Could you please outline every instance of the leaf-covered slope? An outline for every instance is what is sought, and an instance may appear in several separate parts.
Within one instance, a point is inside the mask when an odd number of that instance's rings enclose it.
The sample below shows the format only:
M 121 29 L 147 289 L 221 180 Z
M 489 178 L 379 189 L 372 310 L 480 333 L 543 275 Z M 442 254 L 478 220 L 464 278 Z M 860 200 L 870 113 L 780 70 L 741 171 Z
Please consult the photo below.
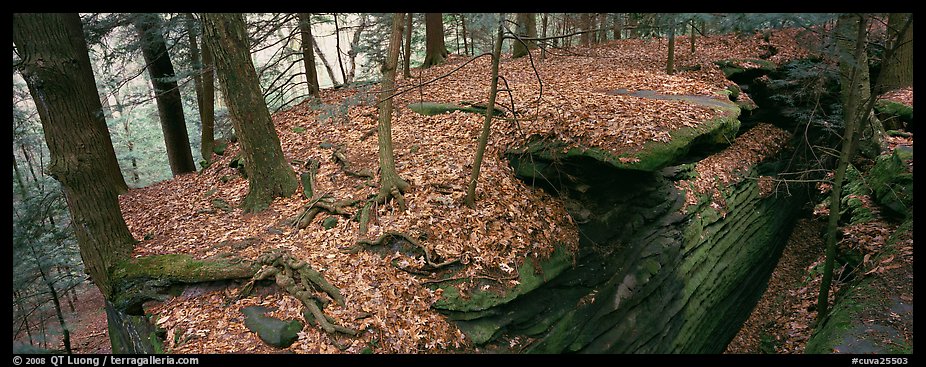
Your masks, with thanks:
M 390 204 L 374 208 L 368 238 L 374 239 L 387 231 L 400 231 L 415 237 L 427 248 L 445 259 L 459 259 L 461 276 L 497 279 L 502 289 L 518 283 L 512 277 L 527 258 L 547 258 L 558 245 L 572 252 L 579 242 L 575 224 L 565 210 L 562 201 L 516 179 L 502 153 L 532 134 L 554 135 L 567 142 L 602 148 L 614 154 L 638 151 L 649 141 L 667 141 L 672 131 L 706 122 L 725 111 L 682 100 L 662 100 L 607 93 L 615 89 L 650 90 L 663 94 L 714 96 L 729 83 L 711 60 L 733 57 L 757 57 L 759 38 L 736 39 L 724 36 L 699 39 L 698 55 L 677 54 L 678 65 L 701 64 L 701 70 L 666 76 L 661 70 L 666 40 L 629 40 L 609 43 L 599 48 L 551 52 L 549 58 L 540 62 L 534 54 L 543 90 L 527 58 L 503 61 L 501 71 L 512 93 L 517 118 L 498 119 L 494 124 L 479 182 L 475 211 L 462 205 L 476 140 L 484 116 L 461 112 L 429 116 L 416 114 L 406 107 L 412 102 L 485 102 L 490 62 L 484 57 L 462 67 L 462 58 L 452 58 L 444 65 L 413 73 L 415 78 L 398 80 L 399 89 L 411 91 L 397 96 L 393 133 L 397 172 L 413 185 L 405 197 L 409 210 L 402 212 Z M 359 241 L 358 222 L 341 218 L 331 230 L 320 226 L 327 215 L 319 215 L 309 227 L 299 232 L 286 221 L 297 216 L 310 201 L 299 195 L 275 200 L 267 210 L 252 215 L 218 205 L 223 201 L 236 208 L 247 191 L 247 182 L 228 164 L 240 151 L 233 143 L 222 157 L 201 173 L 185 175 L 131 192 L 120 199 L 125 219 L 139 243 L 134 255 L 185 253 L 199 259 L 226 253 L 252 260 L 267 249 L 285 249 L 320 271 L 345 296 L 346 306 L 329 305 L 325 312 L 339 324 L 368 331 L 356 338 L 333 338 L 310 326 L 289 349 L 296 352 L 362 352 L 366 347 L 375 352 L 422 352 L 467 346 L 462 332 L 430 307 L 441 295 L 421 285 L 431 279 L 399 270 L 392 264 L 421 264 L 422 258 L 394 251 L 383 258 L 371 252 L 346 253 L 339 251 Z M 321 108 L 303 104 L 272 116 L 285 154 L 298 174 L 306 171 L 305 161 L 319 161 L 315 191 L 340 199 L 365 199 L 376 191 L 375 181 L 352 175 L 332 155 L 336 151 L 345 156 L 352 172 L 377 170 L 375 89 L 323 91 Z M 275 307 L 269 315 L 286 319 L 301 319 L 301 302 L 279 291 L 235 300 L 236 289 L 210 291 L 186 297 L 178 297 L 147 309 L 170 336 L 164 346 L 171 352 L 273 352 L 245 328 L 238 308 L 255 305 Z M 794 32 L 771 38 L 782 51 L 775 58 L 800 55 L 792 48 Z M 424 87 L 408 89 L 414 84 L 459 68 L 454 74 Z M 504 94 L 497 103 L 510 108 L 513 100 Z

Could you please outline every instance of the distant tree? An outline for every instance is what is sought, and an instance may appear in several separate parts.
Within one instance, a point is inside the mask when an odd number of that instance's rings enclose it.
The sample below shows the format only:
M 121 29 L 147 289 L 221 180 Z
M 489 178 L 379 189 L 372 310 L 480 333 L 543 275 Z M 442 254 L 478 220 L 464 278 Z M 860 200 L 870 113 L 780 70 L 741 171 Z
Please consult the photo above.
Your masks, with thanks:
M 202 125 L 201 138 L 201 155 L 207 165 L 212 161 L 212 155 L 214 151 L 215 125 L 215 69 L 213 52 L 210 46 L 206 42 L 202 42 L 202 61 L 203 67 L 202 72 L 203 86 L 202 99 L 200 105 L 200 113 Z
M 580 18 L 580 27 L 583 32 L 581 35 L 580 39 L 582 46 L 588 47 L 591 43 L 592 18 L 590 13 L 581 13 Z
M 469 44 L 467 38 L 467 32 L 466 19 L 465 14 L 460 13 L 460 17 L 461 29 L 462 35 L 461 35 L 463 43 L 463 55 L 470 55 L 471 53 L 469 49 Z
M 309 13 L 299 13 L 298 18 L 301 37 L 301 45 L 303 56 L 304 67 L 309 94 L 316 98 L 320 98 L 320 93 L 313 49 L 312 47 L 313 39 L 311 27 L 311 18 Z
M 393 107 L 393 99 L 390 95 L 394 94 L 396 73 L 400 43 L 402 39 L 404 17 L 404 13 L 393 13 L 392 18 L 392 26 L 386 59 L 382 69 L 382 78 L 380 82 L 378 132 L 380 171 L 380 188 L 376 200 L 382 203 L 391 197 L 396 199 L 400 206 L 401 210 L 405 211 L 405 206 L 403 194 L 410 186 L 404 179 L 399 176 L 395 168 L 395 162 L 392 143 L 391 126 Z
M 449 54 L 445 45 L 442 13 L 426 13 L 425 17 L 426 27 L 426 45 L 425 58 L 423 62 L 422 67 L 426 68 L 441 64 Z
M 197 102 L 202 128 L 200 150 L 204 165 L 208 165 L 212 160 L 214 141 L 214 80 L 213 59 L 211 49 L 203 42 L 201 53 L 197 38 L 201 33 L 201 28 L 192 14 L 187 13 L 187 34 L 190 47 L 190 57 L 193 61 L 195 72 L 193 76 L 197 98 Z M 126 132 L 128 127 L 126 123 Z
M 675 57 L 675 36 L 676 18 L 674 14 L 670 14 L 668 21 L 668 53 L 667 60 L 666 73 L 670 75 L 675 73 L 675 69 L 674 65 Z
M 183 105 L 177 81 L 163 35 L 163 23 L 161 17 L 154 13 L 139 13 L 133 19 L 141 44 L 142 53 L 145 60 L 155 96 L 169 162 L 173 176 L 197 171 L 193 160 L 183 109 Z
M 517 28 L 518 36 L 525 38 L 537 38 L 536 21 L 536 13 L 517 13 Z M 529 49 L 533 49 L 537 47 L 535 41 L 527 41 L 521 42 L 517 40 L 514 40 L 512 58 L 518 58 L 528 55 Z
M 118 167 L 106 126 L 94 79 L 80 18 L 76 13 L 61 14 L 42 13 L 22 14 L 13 14 L 13 42 L 21 59 L 19 66 L 33 98 L 41 120 L 52 161 L 47 172 L 62 184 L 81 255 L 86 271 L 107 300 L 113 295 L 110 270 L 115 263 L 129 257 L 135 242 L 124 221 L 118 201 L 119 188 L 104 178 L 112 177 L 112 165 Z
M 472 173 L 468 185 L 467 194 L 464 201 L 467 206 L 474 209 L 475 205 L 476 188 L 483 158 L 488 141 L 498 89 L 499 67 L 504 31 L 504 24 L 505 14 L 499 14 L 497 37 L 494 49 L 492 55 L 492 64 L 490 86 L 485 118 L 475 154 Z
M 414 13 L 407 13 L 405 26 L 404 45 L 403 74 L 407 78 L 411 78 L 410 67 L 412 39 L 413 29 L 413 17 Z
M 623 18 L 623 13 L 616 13 L 612 15 L 612 27 L 613 39 L 618 40 L 622 38 Z
M 603 43 L 607 41 L 607 13 L 598 13 L 598 22 L 599 28 L 597 40 L 598 43 Z
M 249 191 L 240 205 L 247 212 L 254 212 L 266 209 L 275 197 L 290 196 L 295 192 L 299 184 L 293 170 L 286 161 L 258 82 L 257 74 L 251 60 L 248 35 L 242 15 L 238 13 L 205 13 L 200 16 L 203 21 L 205 38 L 215 57 L 215 66 L 223 93 L 226 99 L 245 162 L 249 184 Z

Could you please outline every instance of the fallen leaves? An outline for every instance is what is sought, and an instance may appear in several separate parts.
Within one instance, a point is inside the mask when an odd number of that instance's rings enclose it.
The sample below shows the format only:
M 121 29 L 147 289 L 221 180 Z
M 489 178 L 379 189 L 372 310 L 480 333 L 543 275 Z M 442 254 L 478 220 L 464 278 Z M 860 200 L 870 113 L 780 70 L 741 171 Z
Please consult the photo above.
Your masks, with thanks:
M 498 96 L 498 107 L 518 112 L 494 122 L 478 183 L 475 210 L 462 205 L 483 115 L 459 112 L 422 117 L 405 106 L 422 101 L 479 103 L 487 98 L 489 59 L 480 58 L 439 82 L 417 88 L 415 84 L 446 73 L 465 59 L 451 56 L 444 65 L 414 72 L 415 78 L 397 80 L 398 89 L 412 92 L 396 96 L 392 134 L 397 173 L 412 185 L 405 195 L 407 210 L 401 211 L 391 203 L 373 207 L 367 236 L 372 239 L 390 231 L 412 234 L 426 249 L 444 259 L 459 259 L 464 266 L 460 276 L 485 277 L 489 274 L 514 274 L 527 257 L 546 258 L 558 244 L 574 252 L 578 244 L 577 226 L 565 211 L 562 201 L 515 178 L 502 153 L 534 133 L 551 134 L 576 145 L 596 146 L 618 155 L 638 150 L 649 141 L 669 141 L 671 130 L 696 126 L 723 112 L 682 100 L 663 100 L 605 93 L 614 89 L 651 90 L 660 94 L 714 96 L 729 83 L 712 60 L 735 57 L 757 57 L 759 38 L 700 37 L 698 54 L 677 53 L 677 64 L 702 64 L 701 70 L 664 75 L 665 39 L 615 41 L 590 49 L 577 49 L 578 55 L 553 55 L 537 64 L 542 86 L 526 58 L 502 61 L 501 70 L 509 91 Z M 346 255 L 339 250 L 359 241 L 357 221 L 341 220 L 329 231 L 320 226 L 323 214 L 302 231 L 286 223 L 300 213 L 309 201 L 299 194 L 274 200 L 266 211 L 246 215 L 238 208 L 249 184 L 228 163 L 241 149 L 234 143 L 202 173 L 182 175 L 121 196 L 120 202 L 126 222 L 135 237 L 142 239 L 132 256 L 185 252 L 200 259 L 226 253 L 250 260 L 273 248 L 288 251 L 318 270 L 344 295 L 346 306 L 331 305 L 324 311 L 339 324 L 363 331 L 358 337 L 335 340 L 315 328 L 307 327 L 289 350 L 302 353 L 359 353 L 367 347 L 378 353 L 406 353 L 466 350 L 468 341 L 455 326 L 429 306 L 442 295 L 421 285 L 426 280 L 396 268 L 392 262 L 413 267 L 423 259 L 398 254 L 382 257 L 365 251 Z M 314 188 L 337 199 L 365 199 L 376 193 L 377 181 L 349 175 L 331 155 L 337 148 L 356 171 L 378 171 L 377 140 L 369 134 L 376 126 L 375 89 L 322 90 L 322 108 L 304 103 L 272 116 L 286 158 L 299 174 L 308 160 L 319 161 Z M 275 353 L 245 328 L 238 308 L 257 305 L 272 307 L 271 316 L 283 319 L 301 319 L 301 302 L 279 291 L 235 300 L 229 292 L 218 290 L 191 297 L 176 297 L 146 309 L 168 333 L 168 353 Z M 694 185 L 701 191 L 738 180 L 737 172 L 775 150 L 782 132 L 760 126 L 732 147 L 742 156 L 725 156 L 706 161 Z M 800 55 L 791 30 L 773 34 L 772 40 L 781 50 L 775 59 Z M 235 209 L 213 211 L 213 201 L 221 199 Z M 500 278 L 500 287 L 517 286 L 517 280 Z M 344 111 L 333 117 L 330 110 Z

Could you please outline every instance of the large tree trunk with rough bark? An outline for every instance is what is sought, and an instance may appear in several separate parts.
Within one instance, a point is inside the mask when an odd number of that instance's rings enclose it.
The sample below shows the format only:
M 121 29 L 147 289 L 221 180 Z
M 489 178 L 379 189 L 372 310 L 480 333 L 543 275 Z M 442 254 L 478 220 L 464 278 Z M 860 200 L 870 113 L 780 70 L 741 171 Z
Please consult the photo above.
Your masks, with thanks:
M 442 13 L 426 13 L 425 17 L 426 21 L 426 53 L 422 67 L 427 68 L 432 66 L 441 64 L 448 55 L 444 40 L 444 32 L 442 18 Z
M 311 45 L 313 41 L 310 18 L 310 13 L 299 13 L 298 16 L 301 38 L 301 45 L 303 53 L 303 58 L 306 78 L 309 94 L 316 98 L 320 98 L 320 93 L 318 80 L 313 49 Z
M 293 170 L 286 161 L 281 148 L 280 142 L 261 92 L 257 75 L 251 60 L 248 37 L 243 17 L 236 13 L 230 14 L 206 13 L 201 15 L 207 41 L 213 51 L 216 69 L 223 92 L 228 102 L 228 106 L 245 161 L 249 183 L 249 191 L 240 206 L 247 212 L 254 212 L 266 209 L 274 198 L 289 196 L 295 192 L 299 184 Z
M 519 37 L 526 38 L 537 38 L 536 21 L 536 13 L 517 13 L 517 30 Z M 512 58 L 519 58 L 527 55 L 530 49 L 534 49 L 537 47 L 535 41 L 524 41 L 514 40 Z
M 182 100 L 174 71 L 162 32 L 162 21 L 159 15 L 152 13 L 142 13 L 137 15 L 133 21 L 140 39 L 142 52 L 156 97 L 156 101 L 169 162 L 173 175 L 195 172 L 196 168 L 192 156 L 183 109 Z
M 488 140 L 492 122 L 495 103 L 497 95 L 497 88 L 500 58 L 503 39 L 504 25 L 504 14 L 499 14 L 499 20 L 497 36 L 492 56 L 492 68 L 489 93 L 489 97 L 487 105 L 485 118 L 474 159 L 473 168 L 469 183 L 465 200 L 465 204 L 469 207 L 475 209 L 475 203 L 476 189 L 482 161 Z
M 391 197 L 396 198 L 404 211 L 404 199 L 401 195 L 410 185 L 396 173 L 392 144 L 391 125 L 393 106 L 393 100 L 391 96 L 394 92 L 400 42 L 401 42 L 404 13 L 394 13 L 393 22 L 387 57 L 382 68 L 383 75 L 380 84 L 378 134 L 380 170 L 380 188 L 377 200 L 384 201 Z
M 889 37 L 894 40 L 896 46 L 896 50 L 890 59 L 884 60 L 881 81 L 885 90 L 889 90 L 911 86 L 913 82 L 913 25 L 911 19 L 909 25 L 904 29 L 905 24 L 912 15 L 909 13 L 892 13 L 889 18 L 888 25 Z M 895 45 L 887 45 L 890 47 Z
M 123 219 L 118 201 L 119 187 L 113 183 L 112 167 L 118 168 L 95 83 L 79 16 L 75 13 L 63 14 L 13 14 L 13 41 L 22 60 L 21 69 L 39 114 L 52 161 L 48 173 L 62 184 L 85 269 L 106 299 L 112 296 L 110 269 L 114 263 L 129 257 L 135 242 Z M 120 172 L 118 179 L 124 189 L 125 185 Z

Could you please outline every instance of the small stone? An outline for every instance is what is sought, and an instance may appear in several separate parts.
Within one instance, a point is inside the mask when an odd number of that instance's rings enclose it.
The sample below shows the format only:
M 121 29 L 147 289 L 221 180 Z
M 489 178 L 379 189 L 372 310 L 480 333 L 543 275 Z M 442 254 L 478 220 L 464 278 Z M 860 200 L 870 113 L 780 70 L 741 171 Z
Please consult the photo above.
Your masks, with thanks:
M 286 348 L 293 344 L 298 338 L 298 333 L 304 328 L 302 322 L 295 320 L 284 321 L 273 317 L 266 316 L 265 314 L 269 309 L 259 306 L 244 307 L 240 310 L 245 316 L 245 326 L 253 332 L 257 333 L 260 338 L 267 344 L 277 348 Z

